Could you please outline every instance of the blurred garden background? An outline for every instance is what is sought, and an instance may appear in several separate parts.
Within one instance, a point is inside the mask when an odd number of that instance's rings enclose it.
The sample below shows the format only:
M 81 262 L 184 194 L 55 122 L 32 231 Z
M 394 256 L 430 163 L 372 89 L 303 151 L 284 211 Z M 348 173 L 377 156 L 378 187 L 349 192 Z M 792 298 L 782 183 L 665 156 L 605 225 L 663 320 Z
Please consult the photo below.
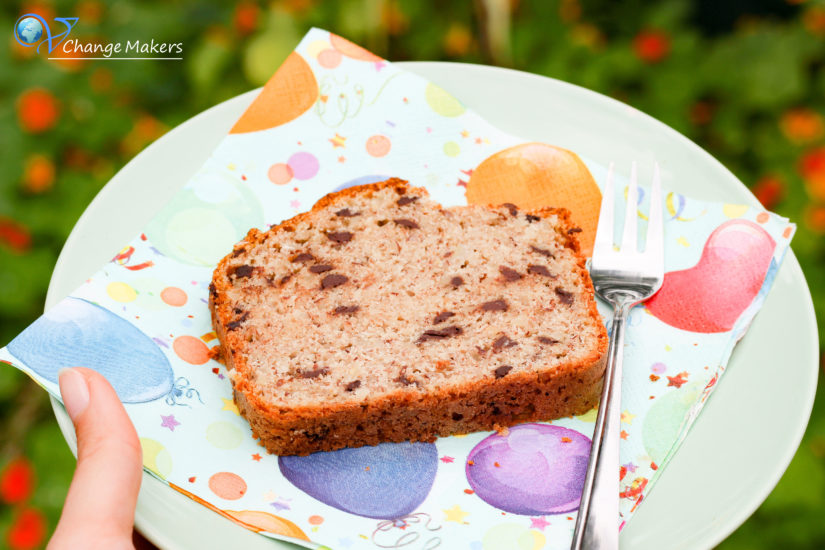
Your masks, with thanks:
M 285 0 L 243 3 L 138 0 L 55 2 L 3 2 L 0 10 L 0 158 L 0 345 L 4 345 L 42 312 L 49 279 L 58 254 L 73 225 L 94 196 L 122 166 L 163 133 L 210 106 L 263 84 L 311 25 L 332 30 L 391 60 L 444 60 L 503 65 L 575 83 L 619 99 L 667 123 L 709 151 L 746 183 L 765 207 L 793 219 L 800 227 L 792 244 L 811 287 L 823 341 L 825 322 L 825 3 L 812 1 L 610 0 L 353 0 L 349 1 Z M 18 550 L 43 547 L 59 516 L 75 463 L 56 425 L 45 393 L 13 368 L 0 368 L 0 546 Z M 825 548 L 825 391 L 820 390 L 806 437 L 782 481 L 755 515 L 719 547 L 724 549 Z M 183 61 L 128 63 L 93 61 L 49 61 L 15 42 L 11 30 L 20 14 L 36 12 L 50 22 L 55 17 L 79 17 L 72 37 L 115 41 L 147 37 L 184 44 Z

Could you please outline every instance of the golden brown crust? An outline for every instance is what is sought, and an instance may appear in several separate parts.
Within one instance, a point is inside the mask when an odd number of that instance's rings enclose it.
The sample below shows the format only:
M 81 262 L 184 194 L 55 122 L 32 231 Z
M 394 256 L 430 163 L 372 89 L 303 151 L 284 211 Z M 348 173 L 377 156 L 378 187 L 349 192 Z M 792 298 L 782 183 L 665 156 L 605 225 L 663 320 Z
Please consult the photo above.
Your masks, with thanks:
M 404 179 L 392 178 L 383 182 L 348 188 L 321 198 L 309 212 L 300 214 L 273 227 L 265 233 L 253 228 L 216 267 L 210 287 L 209 304 L 215 331 L 221 343 L 221 354 L 231 374 L 235 399 L 241 413 L 249 422 L 255 435 L 269 451 L 278 454 L 304 455 L 319 451 L 329 451 L 349 446 L 372 445 L 387 441 L 432 441 L 437 437 L 514 425 L 526 421 L 546 420 L 584 413 L 596 404 L 600 395 L 607 351 L 608 339 L 594 300 L 589 301 L 589 315 L 600 327 L 597 349 L 584 360 L 543 372 L 520 372 L 492 382 L 485 380 L 448 388 L 438 393 L 422 393 L 410 388 L 360 403 L 283 408 L 262 400 L 245 363 L 244 343 L 236 333 L 225 328 L 234 316 L 225 297 L 230 284 L 225 272 L 231 260 L 252 245 L 258 244 L 281 231 L 294 231 L 296 224 L 312 216 L 316 211 L 350 197 L 367 195 L 387 187 L 395 187 L 402 193 L 428 194 L 424 188 L 409 187 Z M 559 229 L 569 248 L 576 252 L 578 259 L 576 270 L 591 296 L 593 289 L 567 209 L 546 207 L 526 213 L 543 217 L 555 215 L 560 219 Z

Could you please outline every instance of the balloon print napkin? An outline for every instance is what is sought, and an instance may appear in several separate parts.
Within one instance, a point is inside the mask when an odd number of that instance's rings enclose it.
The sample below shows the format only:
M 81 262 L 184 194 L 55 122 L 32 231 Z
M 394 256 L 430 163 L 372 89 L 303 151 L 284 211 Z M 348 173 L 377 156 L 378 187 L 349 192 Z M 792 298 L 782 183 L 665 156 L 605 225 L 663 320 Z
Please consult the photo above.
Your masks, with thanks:
M 57 397 L 57 372 L 63 366 L 86 366 L 102 372 L 114 385 L 140 435 L 146 470 L 203 505 L 251 530 L 311 547 L 354 549 L 398 548 L 553 549 L 569 547 L 593 430 L 596 411 L 547 423 L 524 423 L 504 433 L 475 433 L 424 443 L 385 444 L 300 457 L 272 457 L 259 446 L 236 408 L 224 365 L 211 359 L 210 348 L 217 344 L 206 302 L 213 267 L 252 226 L 264 229 L 311 207 L 315 201 L 332 191 L 397 175 L 425 188 L 444 205 L 511 202 L 523 207 L 556 204 L 570 207 L 587 249 L 592 240 L 605 173 L 599 159 L 584 159 L 547 144 L 529 143 L 497 130 L 440 88 L 327 31 L 310 30 L 199 171 L 137 237 L 71 295 L 40 318 L 0 352 L 0 358 L 27 373 Z M 621 512 L 617 528 L 632 517 L 717 383 L 733 347 L 762 303 L 795 229 L 784 218 L 748 207 L 701 202 L 668 192 L 662 206 L 666 209 L 666 279 L 660 294 L 630 315 L 623 382 Z M 639 204 L 642 233 L 649 205 Z M 616 201 L 624 201 L 624 185 L 618 185 Z

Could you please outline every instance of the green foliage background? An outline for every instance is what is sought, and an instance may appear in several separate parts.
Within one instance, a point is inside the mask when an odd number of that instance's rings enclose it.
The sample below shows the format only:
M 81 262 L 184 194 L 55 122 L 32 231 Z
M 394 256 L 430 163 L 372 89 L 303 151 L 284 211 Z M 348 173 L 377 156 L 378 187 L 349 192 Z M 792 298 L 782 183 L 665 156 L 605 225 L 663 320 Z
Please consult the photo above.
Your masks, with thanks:
M 64 240 L 88 203 L 115 172 L 162 133 L 210 106 L 264 83 L 309 27 L 318 26 L 335 31 L 391 60 L 446 60 L 500 64 L 572 82 L 618 98 L 662 120 L 706 148 L 752 188 L 765 205 L 800 224 L 793 245 L 808 279 L 821 327 L 825 325 L 825 8 L 820 2 L 754 0 L 718 5 L 710 0 L 667 0 L 659 2 L 592 0 L 439 0 L 366 0 L 330 2 L 311 0 L 208 4 L 190 0 L 162 1 L 54 1 L 0 6 L 0 50 L 0 345 L 5 344 L 41 313 L 49 277 Z M 725 549 L 825 548 L 825 392 L 820 391 L 805 439 L 780 485 L 751 519 L 720 546 Z M 74 463 L 53 419 L 45 393 L 11 368 L 0 368 L 0 469 L 16 457 L 25 457 L 36 471 L 36 485 L 25 506 L 41 511 L 49 533 L 57 522 Z M 110 41 L 147 38 L 184 44 L 184 61 L 135 63 L 50 61 L 15 44 L 10 31 L 19 15 L 35 11 L 46 18 L 76 16 L 81 18 L 72 36 Z M 0 505 L 0 547 L 11 543 L 7 536 L 24 505 Z

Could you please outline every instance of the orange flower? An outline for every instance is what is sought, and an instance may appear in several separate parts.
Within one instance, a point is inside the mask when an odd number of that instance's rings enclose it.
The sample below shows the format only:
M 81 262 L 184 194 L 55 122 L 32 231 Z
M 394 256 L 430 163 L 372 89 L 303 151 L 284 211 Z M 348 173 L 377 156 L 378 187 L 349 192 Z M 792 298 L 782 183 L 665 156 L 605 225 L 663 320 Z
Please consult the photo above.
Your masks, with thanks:
M 398 35 L 404 32 L 408 26 L 408 19 L 399 6 L 397 1 L 384 2 L 384 7 L 382 15 L 383 24 L 389 35 Z
M 572 22 L 578 20 L 581 15 L 581 6 L 577 0 L 562 0 L 559 5 L 559 15 L 563 22 Z
M 5 244 L 14 251 L 20 253 L 27 251 L 31 244 L 31 237 L 27 229 L 20 224 L 9 218 L 0 217 L 0 244 Z
M 780 120 L 780 128 L 783 133 L 791 142 L 799 144 L 807 143 L 815 140 L 821 137 L 825 131 L 825 127 L 822 116 L 815 111 L 805 108 L 799 108 L 790 110 L 784 113 Z
M 821 36 L 825 35 L 825 9 L 820 6 L 812 6 L 803 13 L 802 22 L 805 29 L 810 33 L 816 36 Z
M 15 517 L 11 526 L 7 534 L 7 541 L 11 550 L 30 550 L 41 547 L 45 541 L 47 527 L 45 518 L 39 510 L 32 508 L 26 508 Z
M 459 57 L 464 55 L 469 51 L 473 44 L 473 39 L 472 35 L 467 27 L 459 23 L 452 23 L 444 37 L 444 48 L 445 52 L 448 56 Z
M 647 63 L 656 63 L 661 61 L 669 55 L 671 45 L 669 36 L 662 31 L 656 30 L 646 30 L 639 33 L 633 40 L 633 49 L 638 58 Z
M 122 144 L 124 149 L 127 154 L 132 154 L 136 153 L 149 143 L 162 135 L 166 132 L 167 127 L 150 115 L 144 114 L 139 116 L 130 132 L 125 137 Z
M 101 67 L 99 67 L 92 72 L 89 78 L 90 85 L 93 90 L 98 93 L 102 93 L 110 90 L 113 82 L 113 76 L 111 70 Z
M 234 17 L 234 25 L 237 32 L 242 35 L 247 35 L 251 33 L 256 29 L 260 11 L 257 5 L 247 2 L 236 5 Z
M 54 183 L 55 175 L 55 167 L 53 162 L 47 157 L 41 154 L 32 154 L 26 160 L 24 165 L 23 186 L 29 191 L 33 193 L 40 193 L 49 190 Z
M 825 147 L 817 147 L 804 154 L 799 163 L 799 170 L 804 180 L 808 193 L 813 197 L 820 200 L 825 200 Z
M 769 210 L 771 209 L 782 200 L 785 190 L 785 185 L 780 179 L 774 176 L 765 176 L 756 182 L 752 188 L 752 192 L 764 207 Z
M 819 205 L 813 205 L 807 207 L 805 210 L 803 219 L 806 227 L 811 231 L 818 234 L 825 234 L 825 206 Z
M 18 458 L 7 464 L 0 475 L 0 500 L 7 504 L 17 504 L 22 502 L 30 497 L 34 487 L 34 471 L 30 463 L 24 458 Z
M 86 1 L 79 2 L 76 7 L 76 13 L 80 20 L 87 24 L 91 25 L 99 23 L 103 12 L 103 7 L 101 3 L 95 0 L 84 0 Z
M 707 101 L 698 101 L 692 105 L 689 112 L 689 120 L 695 125 L 700 126 L 705 125 L 711 122 L 715 109 L 714 105 Z
M 23 92 L 19 97 L 17 103 L 17 112 L 20 125 L 23 130 L 30 133 L 40 133 L 49 130 L 54 127 L 60 115 L 59 103 L 52 93 L 42 88 L 33 88 Z

